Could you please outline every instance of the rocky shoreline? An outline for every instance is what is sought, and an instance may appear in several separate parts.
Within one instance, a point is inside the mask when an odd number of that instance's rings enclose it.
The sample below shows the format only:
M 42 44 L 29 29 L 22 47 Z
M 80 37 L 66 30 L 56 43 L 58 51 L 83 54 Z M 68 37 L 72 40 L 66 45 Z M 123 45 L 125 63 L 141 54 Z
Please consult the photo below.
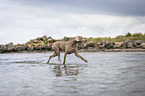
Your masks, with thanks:
M 78 50 L 81 52 L 97 52 L 101 51 L 108 52 L 145 52 L 145 41 L 141 40 L 136 40 L 138 41 L 132 40 L 130 40 L 128 39 L 123 42 L 112 42 L 114 41 L 106 42 L 105 40 L 99 41 L 101 42 L 96 42 L 92 40 L 92 41 L 87 42 L 86 38 L 81 41 L 83 42 L 78 45 Z M 24 44 L 18 44 L 14 45 L 12 42 L 5 45 L 0 45 L 0 53 L 14 53 L 19 52 L 17 53 L 24 52 L 49 52 L 53 51 L 52 46 L 54 42 L 59 41 L 67 41 L 73 38 L 74 37 L 68 38 L 70 37 L 64 37 L 64 38 L 60 40 L 56 40 L 50 37 L 44 36 L 43 37 L 39 37 L 35 39 L 29 41 Z

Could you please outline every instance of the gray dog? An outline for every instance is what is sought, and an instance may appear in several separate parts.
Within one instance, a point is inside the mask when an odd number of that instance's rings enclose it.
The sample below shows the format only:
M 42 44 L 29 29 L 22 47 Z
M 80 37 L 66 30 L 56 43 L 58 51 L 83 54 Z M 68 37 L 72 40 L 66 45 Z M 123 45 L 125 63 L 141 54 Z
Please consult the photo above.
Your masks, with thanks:
M 86 62 L 88 62 L 88 61 L 78 54 L 78 46 L 77 45 L 82 42 L 82 37 L 80 36 L 78 36 L 73 39 L 69 41 L 58 41 L 54 43 L 52 47 L 54 50 L 54 54 L 50 56 L 48 61 L 46 62 L 49 63 L 50 59 L 56 56 L 58 56 L 58 60 L 60 61 L 60 51 L 66 52 L 64 53 L 64 57 L 63 64 L 65 64 L 66 56 L 68 54 L 72 54 L 73 53 L 78 57 Z

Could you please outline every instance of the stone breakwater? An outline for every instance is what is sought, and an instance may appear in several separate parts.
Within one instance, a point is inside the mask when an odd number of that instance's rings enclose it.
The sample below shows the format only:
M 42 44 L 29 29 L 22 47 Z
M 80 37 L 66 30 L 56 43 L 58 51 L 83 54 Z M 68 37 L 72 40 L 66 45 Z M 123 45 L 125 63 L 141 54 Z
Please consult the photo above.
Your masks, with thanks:
M 112 42 L 114 41 L 107 42 L 104 40 L 103 40 L 99 42 L 92 41 L 86 42 L 88 41 L 84 39 L 81 41 L 83 42 L 78 45 L 78 50 L 83 51 L 145 51 L 145 41 L 141 40 L 136 40 L 138 41 L 132 40 L 130 40 L 128 39 L 123 42 Z M 53 51 L 52 46 L 54 42 L 59 41 L 61 40 L 56 40 L 50 37 L 44 36 L 43 37 L 39 37 L 35 39 L 29 41 L 24 44 L 18 44 L 14 45 L 13 43 L 9 43 L 5 45 L 0 45 L 0 53 L 17 52 L 38 52 L 49 51 Z M 67 41 L 73 38 L 64 37 L 62 40 L 63 41 Z

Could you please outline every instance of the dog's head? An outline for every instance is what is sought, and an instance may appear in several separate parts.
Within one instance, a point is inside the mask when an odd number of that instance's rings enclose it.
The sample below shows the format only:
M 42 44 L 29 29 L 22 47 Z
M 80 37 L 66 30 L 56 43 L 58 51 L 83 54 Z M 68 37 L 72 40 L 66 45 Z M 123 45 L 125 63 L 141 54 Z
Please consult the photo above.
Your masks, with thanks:
M 74 38 L 77 42 L 82 42 L 82 37 L 80 36 L 78 36 Z

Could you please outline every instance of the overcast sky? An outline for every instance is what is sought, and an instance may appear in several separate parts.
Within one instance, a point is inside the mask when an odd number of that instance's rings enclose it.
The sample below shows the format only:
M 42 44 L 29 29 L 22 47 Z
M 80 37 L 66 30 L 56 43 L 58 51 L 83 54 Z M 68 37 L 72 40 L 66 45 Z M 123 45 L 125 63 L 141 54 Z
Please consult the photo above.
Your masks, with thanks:
M 64 37 L 65 36 L 72 37 L 76 36 L 91 37 L 97 38 L 95 37 L 115 37 L 118 35 L 124 35 L 129 32 L 133 34 L 134 33 L 140 32 L 144 34 L 145 32 L 145 0 L 0 0 L 0 44 L 5 44 L 11 42 L 15 44 L 20 43 L 25 43 L 31 39 L 36 39 L 34 38 L 40 37 L 44 35 L 53 37 L 55 39 L 60 39 Z

